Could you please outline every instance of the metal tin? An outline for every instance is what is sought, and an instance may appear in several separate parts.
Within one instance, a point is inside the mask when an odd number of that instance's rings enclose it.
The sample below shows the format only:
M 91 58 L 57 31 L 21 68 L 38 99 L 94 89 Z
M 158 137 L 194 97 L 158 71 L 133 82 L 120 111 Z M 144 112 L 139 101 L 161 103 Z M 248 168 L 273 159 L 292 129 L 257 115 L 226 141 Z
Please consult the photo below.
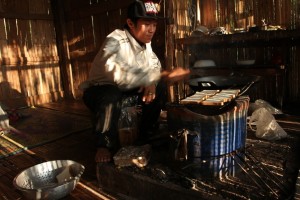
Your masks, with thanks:
M 201 158 L 201 134 L 196 132 L 192 133 L 188 132 L 190 133 L 187 136 L 187 147 L 188 159 L 193 158 Z

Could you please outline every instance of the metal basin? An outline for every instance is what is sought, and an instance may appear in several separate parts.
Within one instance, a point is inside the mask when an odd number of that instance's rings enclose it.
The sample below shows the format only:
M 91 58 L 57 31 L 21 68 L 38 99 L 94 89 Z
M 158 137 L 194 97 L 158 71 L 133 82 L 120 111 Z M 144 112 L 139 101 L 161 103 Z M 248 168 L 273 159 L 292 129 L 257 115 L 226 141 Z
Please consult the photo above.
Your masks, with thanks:
M 20 190 L 27 199 L 59 199 L 64 197 L 68 195 L 75 187 L 84 171 L 85 167 L 79 163 L 69 160 L 53 160 L 55 161 L 50 161 L 39 164 L 26 169 L 18 174 L 14 179 L 13 184 L 18 190 Z

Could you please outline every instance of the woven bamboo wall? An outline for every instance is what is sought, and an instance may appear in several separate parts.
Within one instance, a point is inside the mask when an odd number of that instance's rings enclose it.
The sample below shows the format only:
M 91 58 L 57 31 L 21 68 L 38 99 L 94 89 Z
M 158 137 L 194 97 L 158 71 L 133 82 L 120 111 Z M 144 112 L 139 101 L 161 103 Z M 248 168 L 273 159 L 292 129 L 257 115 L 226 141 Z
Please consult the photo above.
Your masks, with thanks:
M 271 0 L 207 0 L 199 0 L 199 4 L 201 12 L 199 18 L 200 24 L 212 28 L 222 26 L 228 30 L 232 30 L 236 28 L 243 28 L 247 29 L 247 27 L 255 25 L 260 26 L 262 25 L 263 18 L 267 24 L 274 25 L 279 25 L 286 28 L 291 29 L 299 29 L 300 27 L 299 17 L 300 7 L 299 9 L 300 2 L 295 0 L 279 0 L 275 1 Z
M 121 28 L 125 22 L 125 10 L 129 1 L 121 1 L 116 2 L 108 1 L 92 1 L 90 2 L 85 0 L 77 1 L 68 0 L 63 2 L 66 9 L 66 31 L 69 45 L 70 59 L 72 66 L 74 88 L 76 97 L 80 97 L 81 92 L 78 88 L 79 84 L 87 78 L 91 63 L 105 37 L 116 28 Z
M 175 28 L 176 38 L 184 38 L 189 37 L 198 24 L 211 29 L 218 27 L 224 27 L 228 32 L 232 33 L 237 29 L 243 29 L 247 31 L 249 27 L 258 26 L 262 26 L 263 20 L 269 25 L 278 26 L 287 30 L 300 30 L 300 1 L 290 0 L 280 0 L 276 1 L 270 0 L 191 0 L 187 1 L 181 0 L 173 0 Z M 194 45 L 193 48 L 188 50 L 181 47 L 176 49 L 175 63 L 180 66 L 191 67 L 197 59 L 211 59 L 215 61 L 218 66 L 234 66 L 237 59 L 255 59 L 257 64 L 263 67 L 273 65 L 276 58 L 281 57 L 281 63 L 275 63 L 285 65 L 287 72 L 286 78 L 285 99 L 291 102 L 299 102 L 300 98 L 300 80 L 299 43 L 300 31 L 299 34 L 295 34 L 295 44 L 288 37 L 286 44 L 283 40 L 278 43 L 275 38 L 271 43 L 271 38 L 265 37 L 262 44 L 254 44 L 251 42 L 247 43 L 242 41 L 244 38 L 251 37 L 250 41 L 258 36 L 255 34 L 246 36 L 241 33 L 233 35 L 226 46 L 226 37 L 220 36 L 215 36 L 215 39 L 219 41 L 224 39 L 221 46 L 217 43 L 206 43 L 206 45 Z M 275 89 L 277 83 L 271 79 L 267 79 L 264 83 L 261 88 L 256 91 L 254 98 L 266 98 L 269 100 L 277 99 Z M 283 32 L 276 33 L 280 39 L 285 33 Z M 182 87 L 180 92 L 185 91 Z
M 56 44 L 56 39 L 50 5 L 48 0 L 0 0 L 0 60 L 1 64 L 0 77 L 0 101 L 10 107 L 14 108 L 48 102 L 57 99 L 62 96 L 62 91 Z
M 64 96 L 64 88 L 58 54 L 54 24 L 49 0 L 0 0 L 0 59 L 1 63 L 0 80 L 0 102 L 13 103 L 12 107 L 37 104 L 56 100 Z M 197 22 L 210 28 L 222 26 L 230 30 L 256 24 L 261 26 L 261 20 L 265 19 L 267 23 L 274 25 L 280 25 L 289 29 L 299 29 L 300 25 L 299 19 L 300 2 L 293 0 L 193 0 L 180 0 L 164 1 L 156 0 L 167 6 L 166 10 L 162 9 L 172 19 L 168 23 L 168 38 L 165 38 L 165 23 L 159 23 L 159 27 L 153 42 L 153 47 L 165 66 L 164 60 L 167 60 L 166 67 L 179 66 L 190 66 L 189 58 L 185 60 L 186 52 L 176 49 L 172 45 L 173 34 L 175 38 L 188 37 L 196 26 Z M 75 97 L 80 97 L 81 93 L 77 86 L 86 79 L 92 61 L 106 35 L 116 28 L 120 28 L 125 24 L 126 8 L 130 0 L 111 0 L 107 1 L 95 0 L 63 0 L 61 5 L 64 15 L 66 34 L 68 51 L 66 57 L 67 68 L 70 68 L 72 76 L 70 80 Z M 255 51 L 243 48 L 206 49 L 206 56 L 215 58 L 218 64 L 228 64 L 236 59 L 239 51 L 250 55 L 255 54 L 257 59 L 266 64 L 268 60 L 277 49 L 268 47 L 259 48 L 255 47 Z M 292 45 L 283 49 L 279 47 L 279 52 L 289 52 L 284 59 L 288 62 L 287 92 L 288 98 L 294 101 L 299 100 L 299 80 L 300 74 L 299 45 Z M 165 54 L 171 57 L 173 49 L 175 58 L 173 63 L 169 57 L 165 58 Z M 168 52 L 164 47 L 168 45 Z M 205 54 L 198 54 L 199 58 Z

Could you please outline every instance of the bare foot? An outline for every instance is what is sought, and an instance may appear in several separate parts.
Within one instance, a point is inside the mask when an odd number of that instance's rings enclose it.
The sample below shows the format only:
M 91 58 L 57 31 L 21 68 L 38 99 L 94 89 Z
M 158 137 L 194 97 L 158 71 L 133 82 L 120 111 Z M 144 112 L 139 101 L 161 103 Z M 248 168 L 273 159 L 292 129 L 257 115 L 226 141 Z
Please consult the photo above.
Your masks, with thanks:
M 95 161 L 99 163 L 99 162 L 106 163 L 111 161 L 111 152 L 106 148 L 98 148 L 97 151 L 95 158 Z

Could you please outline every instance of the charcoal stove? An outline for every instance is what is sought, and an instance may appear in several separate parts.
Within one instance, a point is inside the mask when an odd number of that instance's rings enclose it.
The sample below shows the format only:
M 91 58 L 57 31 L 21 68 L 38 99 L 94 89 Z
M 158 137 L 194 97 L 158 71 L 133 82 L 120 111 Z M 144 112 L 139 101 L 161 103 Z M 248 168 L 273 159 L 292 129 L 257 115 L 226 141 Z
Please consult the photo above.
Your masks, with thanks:
M 141 169 L 136 167 L 117 168 L 110 165 L 98 165 L 98 179 L 101 185 L 108 189 L 112 188 L 120 194 L 124 194 L 135 199 L 182 199 L 186 200 L 203 199 L 233 199 L 237 200 L 252 199 L 292 199 L 300 165 L 294 167 L 295 163 L 299 163 L 300 135 L 288 137 L 284 140 L 272 142 L 257 139 L 252 131 L 248 129 L 246 119 L 249 100 L 248 96 L 240 95 L 232 101 L 221 106 L 183 105 L 179 103 L 174 103 L 167 105 L 168 136 L 172 135 L 172 139 L 164 134 L 158 139 L 165 139 L 165 142 L 152 143 L 151 158 L 148 165 Z M 174 150 L 180 146 L 178 142 L 183 134 L 187 138 L 181 155 L 177 150 L 177 159 Z M 195 137 L 195 132 L 204 133 L 199 137 Z M 295 150 L 294 146 L 299 146 Z
M 202 158 L 220 156 L 241 148 L 245 147 L 246 135 L 247 113 L 249 105 L 249 97 L 240 97 L 226 107 L 226 110 L 222 109 L 223 113 L 211 115 L 206 115 L 199 112 L 199 108 L 201 107 L 205 108 L 207 106 L 196 106 L 190 107 L 185 105 L 169 104 L 167 117 L 168 127 L 171 132 L 177 132 L 182 130 L 188 130 L 188 133 L 180 137 L 184 140 L 182 137 L 186 137 L 187 147 L 186 152 L 192 152 L 186 157 L 189 159 L 196 157 Z M 216 113 L 215 111 L 216 107 L 214 106 L 211 112 Z M 196 144 L 196 140 L 200 141 Z
M 230 79 L 218 76 L 197 78 L 190 81 L 191 88 L 200 91 L 209 89 L 212 90 L 223 90 L 235 88 L 241 88 L 240 92 L 237 96 L 227 103 L 215 106 L 207 106 L 193 103 L 184 105 L 179 102 L 168 105 L 168 126 L 170 131 L 174 133 L 171 137 L 176 139 L 175 152 L 174 159 L 185 160 L 189 163 L 182 167 L 180 172 L 187 178 L 190 187 L 198 191 L 221 195 L 231 199 L 285 199 L 290 197 L 290 190 L 282 179 L 283 173 L 282 168 L 278 171 L 278 167 L 273 164 L 269 166 L 258 158 L 262 155 L 258 155 L 256 149 L 259 144 L 254 144 L 246 145 L 247 137 L 247 116 L 250 98 L 246 96 L 242 96 L 254 83 L 258 82 L 260 78 L 255 76 L 247 77 L 230 77 Z M 177 148 L 185 148 L 180 158 L 177 154 L 180 150 Z
M 242 96 L 251 86 L 259 80 L 259 77 L 255 76 L 249 76 L 245 77 L 237 76 L 210 76 L 191 79 L 189 83 L 191 87 L 195 90 L 195 93 L 175 103 L 168 104 L 167 109 L 168 111 L 167 118 L 169 130 L 175 132 L 183 129 L 187 130 L 183 137 L 185 138 L 187 148 L 185 158 L 200 158 L 220 156 L 232 152 L 245 146 L 246 135 L 247 115 L 249 106 L 250 98 L 246 96 Z M 187 134 L 187 132 L 193 134 Z

